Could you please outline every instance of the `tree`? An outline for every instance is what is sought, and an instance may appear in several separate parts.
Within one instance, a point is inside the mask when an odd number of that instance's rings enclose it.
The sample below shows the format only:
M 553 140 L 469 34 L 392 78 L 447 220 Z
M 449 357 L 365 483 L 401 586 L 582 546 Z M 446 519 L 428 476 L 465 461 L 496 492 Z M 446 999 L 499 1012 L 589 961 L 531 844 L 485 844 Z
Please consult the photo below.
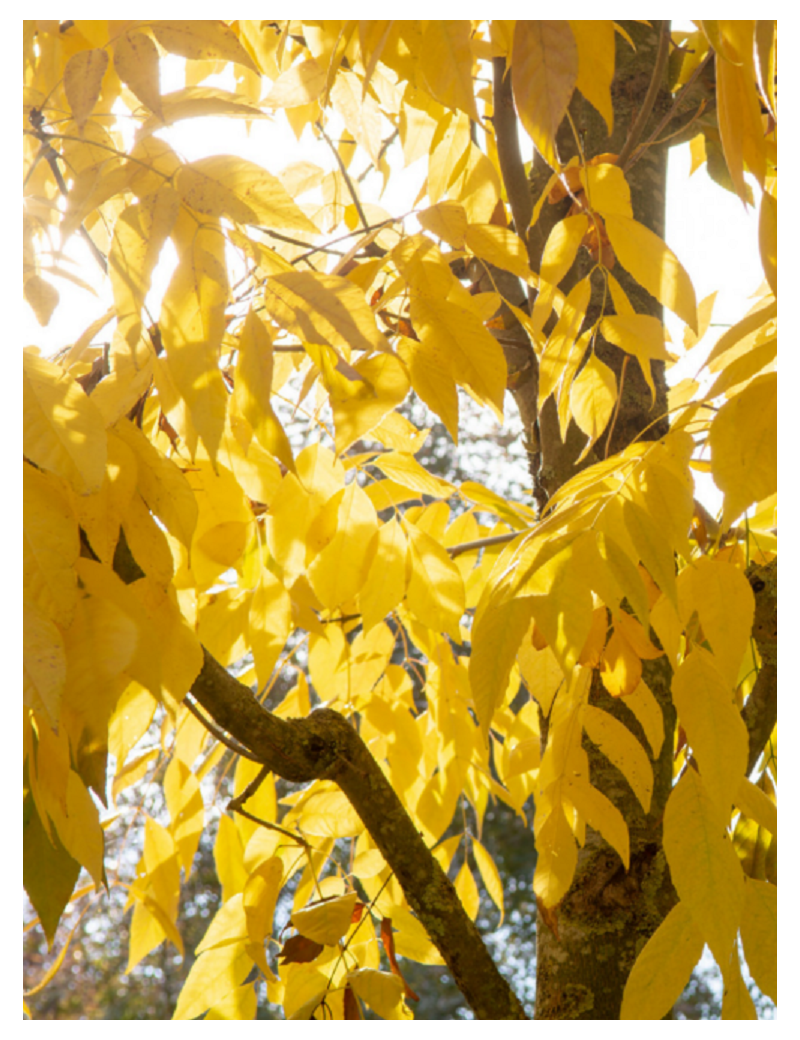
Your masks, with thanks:
M 671 1011 L 707 943 L 724 977 L 723 1017 L 754 1017 L 740 957 L 763 992 L 776 999 L 777 564 L 776 515 L 776 23 L 707 20 L 685 35 L 659 22 L 25 22 L 25 297 L 42 325 L 58 320 L 56 277 L 76 279 L 52 236 L 80 236 L 106 276 L 113 305 L 54 357 L 24 351 L 25 653 L 24 885 L 50 944 L 66 908 L 88 912 L 109 886 L 128 892 L 131 968 L 164 942 L 184 952 L 177 913 L 208 814 L 223 902 L 198 947 L 174 1017 L 253 1018 L 258 985 L 293 1018 L 411 1017 L 414 998 L 403 963 L 445 964 L 477 1018 L 524 1018 L 527 1013 L 477 931 L 478 880 L 503 914 L 503 880 L 480 836 L 489 804 L 535 808 L 530 862 L 537 905 L 536 1017 L 546 1018 L 662 1017 Z M 753 306 L 711 348 L 702 381 L 669 386 L 664 307 L 684 322 L 686 350 L 704 337 L 711 313 L 663 237 L 667 145 L 691 139 L 694 160 L 758 211 L 764 283 Z M 459 439 L 459 391 L 501 420 L 506 402 L 520 413 L 533 491 L 530 503 L 502 496 L 471 479 L 454 485 L 415 459 L 427 435 L 398 410 L 412 393 Z M 169 145 L 169 126 L 195 116 L 259 121 L 283 112 L 292 128 L 330 148 L 330 167 L 218 155 L 188 163 Z M 428 175 L 410 214 L 387 213 L 367 190 L 399 178 L 397 145 L 406 164 L 423 158 Z M 718 518 L 695 499 L 694 472 L 710 472 L 723 497 Z M 170 55 L 186 60 L 186 87 L 163 94 L 158 74 Z M 103 853 L 125 833 L 142 835 L 138 865 Z M 168 242 L 176 260 L 158 310 L 151 289 Z M 148 816 L 137 793 L 149 781 L 162 785 L 165 812 Z M 101 824 L 111 776 L 113 800 L 128 788 L 133 808 Z

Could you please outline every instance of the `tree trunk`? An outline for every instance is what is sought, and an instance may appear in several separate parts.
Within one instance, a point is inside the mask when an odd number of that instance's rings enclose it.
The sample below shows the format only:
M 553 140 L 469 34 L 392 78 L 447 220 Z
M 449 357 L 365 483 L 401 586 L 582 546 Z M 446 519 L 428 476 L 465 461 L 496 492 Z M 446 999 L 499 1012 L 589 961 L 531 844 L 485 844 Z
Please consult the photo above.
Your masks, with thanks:
M 617 806 L 630 826 L 631 858 L 627 872 L 615 851 L 589 826 L 571 889 L 554 914 L 539 911 L 537 925 L 537 1019 L 618 1019 L 625 984 L 637 955 L 677 900 L 661 843 L 661 821 L 672 778 L 675 712 L 670 699 L 670 667 L 664 657 L 646 667 L 644 678 L 663 709 L 665 738 L 659 757 L 653 763 L 655 783 L 651 807 L 646 815 L 622 774 L 584 737 L 590 763 L 591 783 Z M 537 499 L 542 506 L 575 472 L 625 447 L 637 438 L 656 439 L 666 433 L 666 381 L 663 363 L 651 363 L 656 392 L 654 401 L 639 364 L 599 337 L 596 353 L 616 374 L 620 397 L 619 410 L 609 429 L 582 463 L 576 461 L 586 440 L 573 423 L 562 441 L 554 400 L 549 398 L 538 417 L 539 468 L 535 475 Z M 617 39 L 616 74 L 612 88 L 615 122 L 611 137 L 602 118 L 577 92 L 558 138 L 563 163 L 578 152 L 572 126 L 578 130 L 586 159 L 605 152 L 617 155 L 630 150 L 629 137 L 656 73 L 661 81 L 639 139 L 644 141 L 669 104 L 663 48 L 662 22 L 622 24 L 637 46 L 635 52 L 620 35 Z M 649 148 L 628 171 L 634 218 L 663 238 L 665 221 L 667 148 Z M 619 719 L 648 747 L 636 719 L 620 699 L 608 696 L 596 674 L 589 701 Z M 612 269 L 637 313 L 661 317 L 661 306 L 617 265 Z M 572 201 L 568 198 L 552 207 L 546 202 L 531 245 L 533 263 L 540 257 L 551 225 L 564 216 Z M 604 295 L 602 278 L 598 270 L 592 276 L 592 294 L 586 327 L 604 311 L 614 313 Z M 594 263 L 583 248 L 560 287 L 566 292 L 589 273 Z M 552 172 L 537 158 L 532 175 L 532 195 L 537 199 Z

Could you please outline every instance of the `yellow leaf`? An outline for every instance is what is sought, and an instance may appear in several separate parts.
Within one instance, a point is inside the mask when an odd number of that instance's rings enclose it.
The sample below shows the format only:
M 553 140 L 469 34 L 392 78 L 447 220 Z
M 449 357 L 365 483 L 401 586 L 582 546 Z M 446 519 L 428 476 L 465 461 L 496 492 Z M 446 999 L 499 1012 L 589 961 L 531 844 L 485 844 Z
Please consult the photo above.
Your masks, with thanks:
M 599 833 L 617 852 L 627 871 L 630 861 L 630 847 L 628 827 L 623 816 L 608 798 L 595 788 L 584 777 L 569 779 L 563 790 L 564 795 L 572 804 L 587 824 Z
M 174 225 L 180 206 L 178 194 L 168 185 L 164 185 L 158 192 L 126 207 L 117 218 L 108 261 L 110 278 L 118 320 L 130 315 L 138 318 L 150 287 L 151 275 L 158 261 L 161 250 Z M 132 350 L 140 333 L 138 321 L 126 332 L 126 339 Z
M 228 815 L 222 815 L 219 820 L 218 831 L 214 847 L 214 858 L 217 875 L 222 886 L 222 895 L 223 903 L 227 903 L 233 896 L 242 892 L 246 884 L 248 876 L 244 866 L 242 842 L 234 822 Z
M 292 628 L 291 600 L 282 583 L 266 568 L 261 571 L 258 587 L 254 590 L 250 603 L 248 622 L 249 639 L 259 684 L 262 689 L 268 681 Z
M 408 394 L 409 382 L 404 365 L 396 356 L 389 354 L 380 354 L 361 359 L 353 366 L 356 375 L 364 381 L 365 386 L 374 388 L 371 393 L 345 398 L 331 396 L 331 405 L 334 417 L 336 451 L 340 455 L 357 440 L 373 430 Z
M 719 132 L 726 163 L 736 192 L 743 201 L 747 202 L 747 187 L 744 176 L 744 165 L 763 187 L 766 168 L 763 128 L 753 60 L 753 21 L 743 21 L 738 23 L 749 37 L 745 45 L 732 55 L 728 46 L 724 48 L 732 60 L 717 61 L 717 99 Z
M 540 631 L 549 645 L 566 675 L 571 674 L 591 629 L 593 613 L 591 587 L 584 569 L 585 560 L 575 554 L 575 538 L 569 538 L 565 547 L 547 557 L 542 557 L 539 566 L 532 567 L 523 584 L 521 591 L 532 597 L 531 610 Z
M 644 682 L 640 682 L 633 692 L 626 697 L 626 705 L 633 713 L 641 725 L 651 750 L 651 758 L 658 759 L 665 736 L 663 712 L 658 702 L 650 689 Z
M 480 904 L 479 894 L 475 880 L 466 860 L 459 870 L 454 883 L 456 892 L 467 915 L 474 921 L 477 916 Z
M 192 863 L 204 826 L 204 807 L 198 779 L 186 764 L 178 758 L 173 758 L 164 776 L 164 791 L 171 819 L 171 830 L 176 843 L 179 859 L 183 867 L 186 879 L 190 876 Z
M 473 649 L 469 663 L 470 684 L 475 704 L 475 710 L 484 735 L 488 733 L 494 713 L 502 702 L 519 647 L 530 624 L 532 613 L 532 597 L 522 597 L 495 604 L 487 600 L 487 608 L 477 613 L 473 628 Z
M 159 323 L 166 355 L 156 359 L 154 373 L 163 409 L 176 429 L 183 434 L 193 458 L 195 453 L 197 433 L 201 437 L 210 458 L 215 460 L 224 429 L 228 394 L 219 369 L 219 352 L 225 325 L 225 309 L 228 293 L 228 282 L 222 238 L 199 232 L 176 266 L 162 302 Z
M 465 595 L 463 582 L 459 570 L 439 543 L 410 523 L 406 530 L 409 542 L 411 566 L 411 575 L 407 592 L 408 607 L 417 618 L 435 632 L 445 632 L 460 643 L 460 621 L 465 608 Z
M 396 451 L 378 455 L 372 463 L 391 479 L 421 494 L 439 498 L 449 498 L 455 491 L 454 486 L 449 482 L 431 474 L 410 454 Z
M 175 463 L 161 454 L 139 429 L 126 419 L 121 419 L 115 427 L 115 432 L 133 451 L 137 461 L 137 484 L 141 494 L 151 511 L 161 520 L 168 531 L 188 549 L 191 544 L 197 521 L 198 509 L 194 494 L 184 475 Z
M 613 22 L 606 20 L 570 20 L 569 24 L 578 49 L 578 70 L 576 87 L 601 115 L 605 121 L 610 136 L 612 132 L 614 116 L 611 89 L 615 65 L 615 34 Z
M 615 213 L 608 213 L 605 218 L 606 229 L 617 258 L 624 268 L 652 295 L 697 332 L 697 308 L 695 292 L 688 275 L 674 254 L 658 236 L 648 228 L 634 220 Z
M 379 106 L 371 94 L 364 95 L 361 82 L 355 74 L 340 67 L 334 80 L 330 94 L 330 98 L 334 108 L 341 117 L 347 129 L 358 144 L 362 147 L 376 167 L 379 165 L 382 142 L 382 120 Z
M 125 83 L 141 102 L 155 114 L 162 116 L 159 74 L 159 57 L 157 48 L 149 36 L 139 32 L 129 31 L 120 36 L 114 46 L 114 68 L 121 81 Z
M 745 896 L 741 924 L 741 933 L 745 956 L 750 973 L 761 991 L 777 1003 L 777 887 L 764 881 L 748 879 L 745 885 Z
M 704 637 L 710 645 L 718 669 L 731 690 L 735 687 L 744 655 L 748 649 L 754 616 L 755 602 L 752 589 L 742 570 L 731 563 L 718 557 L 702 556 L 681 572 L 677 581 L 679 611 L 684 624 L 689 624 L 694 613 L 698 615 Z
M 54 311 L 61 297 L 55 287 L 39 275 L 34 273 L 27 276 L 24 281 L 23 290 L 24 297 L 31 307 L 40 325 L 44 326 L 48 325 Z
M 417 217 L 421 226 L 446 242 L 454 249 L 463 248 L 468 227 L 467 217 L 463 206 L 457 202 L 445 200 L 418 212 Z
M 411 383 L 416 393 L 429 408 L 439 416 L 454 442 L 458 444 L 458 396 L 454 377 L 450 373 L 450 365 L 444 351 L 437 345 L 430 342 L 424 344 L 406 337 L 398 337 L 397 352 L 406 365 Z
M 353 891 L 343 896 L 333 898 L 298 911 L 294 911 L 290 921 L 298 931 L 307 938 L 325 945 L 335 945 L 348 931 L 351 923 L 352 913 L 358 898 L 357 893 Z
M 262 446 L 289 469 L 294 470 L 294 459 L 288 439 L 272 407 L 270 397 L 273 374 L 273 358 L 272 341 L 266 326 L 251 308 L 239 337 L 239 357 L 236 368 L 234 399 L 241 413 L 249 423 Z
M 762 196 L 759 218 L 759 246 L 763 269 L 768 283 L 773 293 L 777 296 L 777 240 L 778 206 L 776 198 L 765 191 Z
M 527 633 L 517 652 L 517 658 L 523 679 L 531 695 L 536 701 L 545 717 L 549 716 L 553 701 L 559 689 L 564 682 L 564 675 L 551 649 L 547 647 L 537 651 L 533 646 L 530 637 Z
M 588 436 L 589 440 L 581 456 L 582 459 L 605 429 L 611 416 L 617 397 L 617 387 L 616 378 L 612 370 L 593 353 L 572 383 L 570 390 L 570 410 L 577 425 Z
M 359 601 L 364 633 L 368 632 L 388 615 L 404 598 L 407 580 L 408 541 L 398 520 L 390 520 L 379 528 L 375 549 L 369 572 L 359 594 Z
M 118 771 L 126 761 L 131 750 L 147 730 L 154 714 L 157 702 L 151 693 L 135 682 L 131 682 L 119 700 L 109 723 L 109 750 L 114 756 L 117 762 Z
M 57 365 L 49 362 L 29 351 L 23 351 L 23 450 L 26 457 L 38 467 L 64 477 L 80 495 L 98 491 L 105 475 L 107 447 L 104 423 L 101 414 L 76 381 Z
M 564 218 L 553 227 L 546 242 L 540 268 L 540 278 L 551 286 L 556 286 L 572 266 L 581 243 L 589 227 L 589 220 L 586 214 L 580 213 Z M 548 305 L 552 309 L 552 301 Z
M 712 472 L 716 484 L 725 495 L 721 526 L 724 531 L 751 504 L 766 498 L 777 490 L 777 373 L 770 373 L 758 377 L 721 408 L 714 418 L 708 439 L 711 450 Z
M 25 705 L 48 716 L 50 725 L 56 728 L 59 719 L 61 695 L 65 684 L 67 665 L 63 639 L 57 626 L 36 605 L 25 600 L 23 604 L 23 652 L 24 682 L 23 689 Z
M 378 330 L 373 313 L 359 288 L 346 278 L 307 271 L 292 271 L 270 277 L 265 290 L 264 303 L 271 315 L 281 326 L 304 342 L 326 344 L 340 350 L 347 360 L 352 349 L 368 352 L 389 350 L 388 342 Z
M 679 718 L 698 765 L 708 797 L 713 800 L 719 813 L 720 827 L 724 827 L 729 817 L 730 807 L 744 777 L 748 753 L 748 739 L 747 730 L 733 699 L 733 686 L 728 684 L 715 665 L 714 658 L 700 647 L 696 647 L 683 661 L 673 676 L 672 691 Z
M 629 500 L 623 500 L 623 514 L 625 526 L 642 562 L 663 593 L 670 599 L 673 604 L 677 603 L 674 557 L 674 552 L 665 538 L 662 530 L 647 510 Z
M 284 870 L 283 862 L 278 856 L 274 856 L 258 865 L 249 877 L 243 893 L 243 905 L 247 926 L 247 933 L 251 942 L 261 944 L 268 938 L 272 931 L 276 902 L 280 893 Z
M 252 1020 L 256 1018 L 257 1008 L 257 998 L 254 983 L 239 986 L 213 1005 L 205 1015 L 204 1021 L 219 1020 Z M 263 965 L 259 964 L 258 966 L 263 970 Z M 270 976 L 264 973 L 269 981 Z
M 122 526 L 126 540 L 135 560 L 146 574 L 165 587 L 171 582 L 175 569 L 175 563 L 166 537 L 162 529 L 152 516 L 140 495 L 136 493 L 127 506 Z
M 703 950 L 705 940 L 697 928 L 685 903 L 679 902 L 664 919 L 641 951 L 626 982 L 620 1016 L 624 1020 L 662 1019 L 672 1008 L 682 993 Z
M 255 163 L 233 155 L 215 155 L 180 167 L 175 178 L 175 188 L 185 203 L 197 211 L 216 217 L 226 217 L 243 224 L 262 224 L 273 227 L 298 230 L 313 233 L 318 229 L 304 214 L 277 178 Z
M 556 136 L 577 83 L 579 52 L 568 21 L 525 21 L 519 20 L 515 25 L 511 62 L 512 85 L 515 103 L 521 122 L 548 165 L 557 170 L 560 166 L 556 149 Z
M 465 245 L 476 256 L 496 266 L 512 272 L 525 281 L 533 281 L 533 275 L 530 268 L 526 247 L 519 236 L 509 229 L 491 224 L 471 224 L 466 228 Z
M 445 113 L 442 119 L 438 122 L 430 144 L 430 153 L 428 165 L 427 192 L 430 203 L 435 204 L 439 202 L 464 168 L 469 154 L 470 142 L 470 119 L 465 113 Z
M 360 591 L 366 580 L 374 551 L 373 541 L 378 529 L 377 515 L 374 507 L 361 487 L 354 479 L 346 488 L 337 510 L 337 527 L 332 539 L 312 560 L 308 569 L 308 578 L 321 603 L 328 608 L 332 609 L 350 600 Z
M 573 831 L 559 802 L 552 809 L 536 833 L 537 857 L 533 883 L 534 892 L 543 905 L 548 908 L 557 906 L 567 892 L 572 882 L 577 862 L 578 851 Z
M 612 163 L 603 163 L 580 168 L 580 179 L 586 193 L 589 207 L 604 216 L 616 214 L 630 219 L 633 215 L 630 194 L 630 188 L 626 180 L 624 172 L 617 166 Z
M 709 354 L 706 363 L 711 371 L 717 371 L 724 363 L 720 358 L 738 344 L 748 347 L 754 343 L 757 334 L 763 329 L 767 328 L 777 317 L 777 301 L 771 297 L 767 297 L 766 301 L 761 301 L 742 319 L 726 331 L 719 339 Z
M 584 711 L 583 723 L 586 734 L 612 764 L 616 766 L 625 777 L 645 812 L 649 812 L 653 786 L 653 770 L 647 755 L 641 744 L 625 726 L 610 714 L 592 705 L 587 705 Z
M 63 845 L 69 854 L 89 872 L 98 889 L 106 882 L 103 861 L 104 845 L 103 830 L 100 824 L 97 806 L 80 776 L 72 768 L 68 775 L 65 812 L 56 811 L 55 803 L 51 803 L 48 810 Z
M 180 89 L 161 96 L 163 121 L 170 125 L 182 119 L 219 115 L 250 120 L 268 118 L 268 114 L 261 108 L 247 101 L 242 95 L 212 87 L 193 86 Z M 143 124 L 141 131 L 143 136 L 160 129 L 163 125 L 161 117 L 153 116 Z
M 747 985 L 742 976 L 741 968 L 738 951 L 734 951 L 728 964 L 723 974 L 724 985 L 721 1014 L 721 1020 L 758 1020 L 758 1015 Z
M 411 320 L 424 346 L 443 355 L 451 376 L 457 383 L 471 387 L 479 400 L 492 406 L 499 419 L 502 414 L 507 375 L 507 367 L 502 349 L 473 311 L 446 300 L 413 296 L 411 302 Z
M 504 913 L 503 885 L 497 868 L 492 858 L 486 849 L 477 839 L 473 837 L 471 843 L 472 850 L 485 887 L 490 897 L 500 911 L 500 925 L 502 925 Z
M 290 108 L 308 104 L 316 100 L 324 90 L 327 76 L 315 59 L 311 58 L 300 62 L 283 71 L 275 81 L 270 91 L 264 99 L 263 104 L 271 108 Z
M 736 805 L 745 815 L 754 820 L 761 826 L 777 837 L 777 808 L 775 804 L 763 790 L 744 777 L 741 781 L 734 800 Z
M 739 926 L 744 899 L 744 876 L 732 844 L 720 821 L 719 809 L 710 797 L 699 774 L 689 767 L 670 795 L 664 815 L 664 847 L 674 884 L 704 940 L 709 946 L 719 966 L 727 966 Z
M 103 78 L 109 63 L 108 54 L 103 48 L 79 51 L 69 59 L 64 70 L 64 89 L 78 129 L 82 130 L 100 95 Z
M 641 660 L 616 626 L 606 646 L 602 657 L 601 678 L 604 686 L 613 697 L 628 696 L 640 683 L 642 671 Z
M 367 967 L 362 967 L 347 973 L 347 980 L 354 993 L 361 999 L 378 1015 L 384 1019 L 407 1019 L 411 1016 L 403 1001 L 404 983 L 400 977 L 392 973 L 377 970 Z
M 651 400 L 655 402 L 655 389 L 650 360 L 665 361 L 670 359 L 665 343 L 665 330 L 661 322 L 653 317 L 640 314 L 610 316 L 600 321 L 600 331 L 603 337 L 626 352 L 635 356 L 639 362 L 645 379 L 651 391 Z
M 447 108 L 457 108 L 465 112 L 475 121 L 480 121 L 475 99 L 472 74 L 474 61 L 470 46 L 472 26 L 469 20 L 432 20 L 427 22 L 423 35 L 419 53 L 419 64 L 430 91 L 434 98 Z
M 241 985 L 253 966 L 253 961 L 242 942 L 236 942 L 203 951 L 192 966 L 178 998 L 173 1020 L 190 1020 L 198 1018 L 211 1007 L 221 1002 Z
M 591 286 L 588 277 L 579 281 L 571 290 L 564 303 L 561 314 L 552 332 L 548 338 L 544 351 L 540 359 L 539 407 L 540 411 L 548 396 L 556 390 L 559 385 L 565 385 L 568 375 L 575 371 L 588 345 L 588 334 L 578 338 L 591 296 Z
M 231 28 L 221 21 L 215 20 L 174 21 L 157 21 L 150 23 L 159 44 L 170 53 L 194 60 L 220 60 L 228 62 L 235 62 L 257 72 L 257 68 Z
M 23 468 L 23 497 L 24 519 L 23 569 L 25 597 L 51 619 L 63 625 L 68 625 L 78 596 L 77 583 L 73 567 L 80 551 L 80 541 L 77 520 L 58 478 L 43 472 L 25 462 Z

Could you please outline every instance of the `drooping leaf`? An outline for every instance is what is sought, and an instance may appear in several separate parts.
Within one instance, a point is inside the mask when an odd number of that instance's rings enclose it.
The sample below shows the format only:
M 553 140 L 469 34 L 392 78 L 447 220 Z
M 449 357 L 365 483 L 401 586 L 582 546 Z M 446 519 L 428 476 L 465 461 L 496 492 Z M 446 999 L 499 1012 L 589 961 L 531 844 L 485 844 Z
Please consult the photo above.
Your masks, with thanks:
M 559 167 L 555 139 L 577 82 L 579 53 L 569 21 L 517 21 L 515 28 L 511 64 L 511 70 L 514 99 L 521 122 L 546 162 L 556 171 Z

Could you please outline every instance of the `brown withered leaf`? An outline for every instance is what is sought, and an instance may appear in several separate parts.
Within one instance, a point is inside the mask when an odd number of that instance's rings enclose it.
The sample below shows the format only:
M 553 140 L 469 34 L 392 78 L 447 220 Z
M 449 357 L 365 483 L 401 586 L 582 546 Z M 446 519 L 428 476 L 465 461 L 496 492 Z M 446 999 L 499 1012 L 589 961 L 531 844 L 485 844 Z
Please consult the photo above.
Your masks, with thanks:
M 362 1020 L 362 1015 L 358 1000 L 349 983 L 345 985 L 344 994 L 344 1020 Z
M 321 944 L 298 934 L 285 941 L 278 959 L 285 963 L 307 963 L 313 961 L 325 947 Z
M 380 931 L 381 939 L 389 961 L 392 972 L 398 976 L 403 982 L 405 997 L 419 1002 L 419 996 L 413 991 L 404 978 L 400 969 L 397 963 L 393 939 L 393 934 L 391 918 L 385 917 L 381 921 L 381 927 Z

